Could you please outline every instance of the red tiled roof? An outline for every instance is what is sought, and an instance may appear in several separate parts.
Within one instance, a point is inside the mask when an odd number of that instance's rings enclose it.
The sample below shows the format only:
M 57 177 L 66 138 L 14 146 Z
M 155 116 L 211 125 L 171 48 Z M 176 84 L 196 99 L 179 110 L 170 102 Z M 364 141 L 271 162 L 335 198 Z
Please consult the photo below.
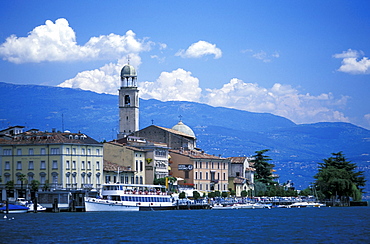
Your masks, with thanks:
M 11 140 L 0 140 L 0 144 L 11 145 L 36 144 L 100 144 L 99 142 L 84 134 L 80 133 L 56 132 L 42 132 L 26 132 L 13 136 Z
M 118 168 L 120 172 L 134 172 L 134 170 L 133 170 L 128 167 L 119 165 L 115 163 L 109 162 L 111 161 L 104 160 L 103 169 L 104 171 L 108 171 L 112 172 L 114 171 L 118 171 Z
M 226 158 L 217 157 L 219 156 L 212 155 L 202 152 L 194 150 L 177 150 L 171 149 L 170 152 L 179 154 L 191 157 L 192 158 L 199 158 L 216 159 L 224 159 Z

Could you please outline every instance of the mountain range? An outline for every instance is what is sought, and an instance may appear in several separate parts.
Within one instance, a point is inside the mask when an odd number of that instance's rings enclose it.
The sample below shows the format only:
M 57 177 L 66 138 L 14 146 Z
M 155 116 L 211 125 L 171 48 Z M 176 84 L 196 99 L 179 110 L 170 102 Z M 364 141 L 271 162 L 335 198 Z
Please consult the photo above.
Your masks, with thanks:
M 267 113 L 257 113 L 221 107 L 214 107 L 201 103 L 178 101 L 170 101 L 164 102 L 152 99 L 146 100 L 140 99 L 140 129 L 153 124 L 169 128 L 177 124 L 180 119 L 193 130 L 197 138 L 197 146 L 206 152 L 224 157 L 237 156 L 253 156 L 257 150 L 270 149 L 266 154 L 271 158 L 281 182 L 292 180 L 299 190 L 305 188 L 314 181 L 313 176 L 317 171 L 318 163 L 336 153 L 342 151 L 348 160 L 357 164 L 359 170 L 365 171 L 365 176 L 368 180 L 370 176 L 370 131 L 349 123 L 335 122 L 326 122 L 310 124 L 297 124 L 285 118 Z M 77 89 L 32 85 L 19 85 L 0 82 L 0 129 L 4 129 L 9 126 L 22 125 L 29 129 L 37 129 L 49 131 L 53 129 L 62 131 L 67 130 L 74 132 L 80 131 L 99 141 L 115 139 L 118 132 L 118 96 L 98 93 Z M 370 187 L 366 186 L 365 190 L 370 193 Z

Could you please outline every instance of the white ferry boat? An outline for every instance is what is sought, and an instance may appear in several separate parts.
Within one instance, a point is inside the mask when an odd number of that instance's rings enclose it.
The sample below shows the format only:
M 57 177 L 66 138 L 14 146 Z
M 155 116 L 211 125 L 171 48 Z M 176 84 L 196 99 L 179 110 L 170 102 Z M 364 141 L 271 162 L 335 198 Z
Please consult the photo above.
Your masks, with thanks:
M 139 211 L 165 210 L 174 209 L 176 206 L 176 202 L 165 190 L 165 186 L 155 185 L 126 184 L 104 184 L 98 197 L 85 197 L 85 208 L 86 212 L 95 211 Z

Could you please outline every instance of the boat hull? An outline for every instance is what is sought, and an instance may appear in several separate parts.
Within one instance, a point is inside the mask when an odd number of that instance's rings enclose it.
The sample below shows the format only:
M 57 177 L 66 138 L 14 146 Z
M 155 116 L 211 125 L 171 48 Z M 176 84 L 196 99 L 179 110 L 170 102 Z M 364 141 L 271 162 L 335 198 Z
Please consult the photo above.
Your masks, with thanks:
M 85 201 L 85 211 L 87 212 L 91 212 L 110 211 L 139 211 L 139 207 L 137 206 L 133 206 L 125 205 L 117 203 L 107 201 L 103 202 L 105 201 L 96 202 L 98 201 Z

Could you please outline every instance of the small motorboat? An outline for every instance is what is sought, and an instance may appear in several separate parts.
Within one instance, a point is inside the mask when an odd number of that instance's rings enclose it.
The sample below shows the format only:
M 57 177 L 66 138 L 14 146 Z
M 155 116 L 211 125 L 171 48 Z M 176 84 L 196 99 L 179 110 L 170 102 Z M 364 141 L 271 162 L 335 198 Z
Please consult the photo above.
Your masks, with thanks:
M 28 207 L 19 205 L 8 204 L 8 210 L 9 212 L 7 213 L 27 213 L 29 209 Z M 4 206 L 0 208 L 0 212 L 6 213 L 6 206 Z
M 234 209 L 238 209 L 236 208 L 232 205 L 224 205 L 220 204 L 216 204 L 211 208 L 214 210 L 223 210 Z
M 29 204 L 24 205 L 29 208 L 28 212 L 33 212 L 34 210 L 34 204 L 32 203 L 27 203 Z M 46 208 L 39 204 L 37 204 L 37 212 L 44 211 L 46 211 Z

